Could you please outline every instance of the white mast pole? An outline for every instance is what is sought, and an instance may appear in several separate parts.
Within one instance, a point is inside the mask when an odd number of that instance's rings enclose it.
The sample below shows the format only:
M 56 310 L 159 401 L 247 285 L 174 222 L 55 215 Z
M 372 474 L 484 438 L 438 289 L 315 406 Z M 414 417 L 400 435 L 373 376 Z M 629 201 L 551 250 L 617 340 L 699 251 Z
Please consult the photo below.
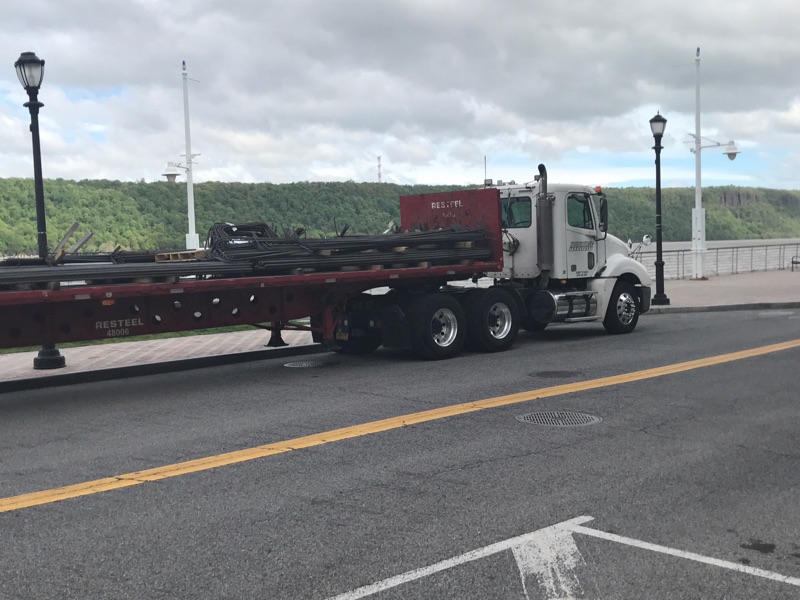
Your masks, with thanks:
M 695 102 L 696 106 L 695 119 L 694 151 L 695 155 L 695 206 L 692 212 L 692 248 L 694 273 L 692 279 L 705 279 L 704 273 L 705 253 L 705 212 L 702 206 L 701 161 L 701 149 L 700 100 L 700 49 L 698 46 L 695 59 L 696 71 L 696 79 Z
M 186 161 L 187 191 L 188 215 L 188 232 L 186 236 L 186 246 L 187 250 L 195 250 L 199 248 L 199 237 L 196 232 L 195 223 L 195 213 L 193 189 L 193 178 L 192 171 L 193 155 L 191 149 L 191 141 L 189 111 L 188 88 L 188 76 L 186 68 L 186 62 L 182 61 L 183 94 L 184 102 Z

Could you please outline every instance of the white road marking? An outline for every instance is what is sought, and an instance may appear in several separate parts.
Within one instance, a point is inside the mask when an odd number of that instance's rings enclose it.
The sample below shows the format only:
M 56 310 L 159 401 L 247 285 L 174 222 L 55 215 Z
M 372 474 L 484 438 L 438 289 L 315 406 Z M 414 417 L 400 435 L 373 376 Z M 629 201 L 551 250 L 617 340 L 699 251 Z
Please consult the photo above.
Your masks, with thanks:
M 728 561 L 717 559 L 637 540 L 581 526 L 568 521 L 555 526 L 573 532 L 644 549 L 732 570 L 800 587 L 800 578 L 786 576 L 776 573 Z
M 568 525 L 578 525 L 593 520 L 593 517 L 583 516 L 568 521 L 471 551 L 456 557 L 439 562 L 429 566 L 414 570 L 330 598 L 327 600 L 354 600 L 372 595 L 448 569 L 520 546 L 524 546 L 538 537 Z
M 586 597 L 577 576 L 576 569 L 586 564 L 575 543 L 570 530 L 557 527 L 539 531 L 535 537 L 526 543 L 511 548 L 518 565 L 522 581 L 525 598 L 530 599 L 528 592 L 530 583 L 539 588 L 543 588 L 548 600 L 575 600 Z
M 525 597 L 529 598 L 528 592 L 530 585 L 535 582 L 548 600 L 575 600 L 586 597 L 575 570 L 586 565 L 573 539 L 573 534 L 585 535 L 743 573 L 791 585 L 800 587 L 800 578 L 787 576 L 764 570 L 629 538 L 582 526 L 594 518 L 589 516 L 581 516 L 539 530 L 471 551 L 456 557 L 398 575 L 327 599 L 332 600 L 356 600 L 474 561 L 508 550 L 512 550 L 520 572 Z

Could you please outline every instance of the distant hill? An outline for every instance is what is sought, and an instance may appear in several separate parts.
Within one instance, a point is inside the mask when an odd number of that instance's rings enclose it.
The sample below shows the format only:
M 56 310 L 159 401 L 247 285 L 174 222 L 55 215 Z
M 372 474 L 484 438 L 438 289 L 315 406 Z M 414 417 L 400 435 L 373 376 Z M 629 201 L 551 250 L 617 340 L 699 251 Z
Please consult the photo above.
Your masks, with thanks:
M 350 182 L 301 182 L 288 184 L 198 183 L 194 187 L 197 228 L 201 240 L 212 225 L 219 222 L 265 222 L 281 233 L 285 229 L 304 228 L 307 236 L 331 235 L 348 225 L 348 233 L 380 233 L 391 220 L 399 222 L 399 195 L 466 189 L 462 186 L 406 186 L 383 183 L 358 183 Z M 91 230 L 94 234 L 84 251 L 110 251 L 117 247 L 135 250 L 161 250 L 182 248 L 187 230 L 186 185 L 180 184 L 92 180 L 74 181 L 46 180 L 44 184 L 48 240 L 53 247 L 75 221 L 80 222 L 79 233 Z M 710 187 L 703 190 L 703 204 L 706 209 L 706 234 L 708 240 L 790 238 L 800 237 L 800 192 L 756 188 Z M 0 179 L 0 255 L 35 254 L 37 245 L 34 192 L 32 179 Z M 655 193 L 653 188 L 608 188 L 610 232 L 624 239 L 638 239 L 645 233 L 655 234 Z M 691 210 L 694 205 L 694 188 L 666 188 L 662 194 L 662 220 L 664 241 L 691 240 Z
M 728 186 L 703 188 L 702 204 L 706 211 L 706 240 L 766 239 L 800 238 L 800 191 Z M 638 239 L 645 233 L 655 234 L 655 190 L 651 188 L 606 188 L 605 192 L 609 199 L 609 228 L 612 233 L 624 239 Z M 664 241 L 682 241 L 691 240 L 692 212 L 695 203 L 693 188 L 667 188 L 662 190 L 662 233 Z

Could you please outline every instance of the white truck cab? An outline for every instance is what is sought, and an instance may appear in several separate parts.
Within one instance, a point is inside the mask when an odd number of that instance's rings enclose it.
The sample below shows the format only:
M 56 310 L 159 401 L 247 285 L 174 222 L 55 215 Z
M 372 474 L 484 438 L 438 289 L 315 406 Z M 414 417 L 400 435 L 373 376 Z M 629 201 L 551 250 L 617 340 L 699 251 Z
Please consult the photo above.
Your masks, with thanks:
M 504 264 L 502 272 L 489 274 L 497 285 L 509 286 L 519 294 L 523 302 L 523 328 L 541 330 L 549 323 L 603 320 L 606 329 L 613 333 L 626 333 L 633 330 L 640 314 L 649 311 L 651 280 L 644 266 L 630 256 L 630 246 L 608 232 L 608 211 L 607 200 L 601 189 L 573 184 L 548 184 L 545 167 L 540 165 L 540 174 L 533 182 L 522 184 L 486 181 L 486 185 L 497 189 L 500 196 L 503 231 Z

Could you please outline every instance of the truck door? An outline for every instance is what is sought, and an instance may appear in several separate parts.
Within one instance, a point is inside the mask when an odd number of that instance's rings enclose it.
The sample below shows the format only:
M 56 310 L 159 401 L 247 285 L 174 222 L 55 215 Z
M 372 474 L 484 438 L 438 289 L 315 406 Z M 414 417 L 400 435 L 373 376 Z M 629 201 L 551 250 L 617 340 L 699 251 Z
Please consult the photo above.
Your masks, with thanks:
M 595 276 L 597 271 L 605 263 L 604 248 L 604 242 L 600 239 L 599 210 L 595 210 L 592 195 L 584 192 L 569 192 L 566 198 L 566 256 L 567 278 L 582 278 Z
M 539 271 L 536 260 L 536 230 L 533 226 L 533 203 L 532 196 L 509 190 L 501 199 L 501 205 L 502 225 L 504 233 L 504 267 L 503 276 L 513 278 L 531 278 L 538 275 Z M 505 243 L 511 241 L 515 242 L 512 244 Z
M 596 259 L 597 265 L 596 270 L 600 270 L 605 266 L 607 257 L 606 248 L 607 248 L 605 240 L 607 236 L 608 222 L 608 211 L 607 198 L 598 189 L 598 193 L 590 195 L 590 197 L 597 227 L 596 228 L 597 252 Z

